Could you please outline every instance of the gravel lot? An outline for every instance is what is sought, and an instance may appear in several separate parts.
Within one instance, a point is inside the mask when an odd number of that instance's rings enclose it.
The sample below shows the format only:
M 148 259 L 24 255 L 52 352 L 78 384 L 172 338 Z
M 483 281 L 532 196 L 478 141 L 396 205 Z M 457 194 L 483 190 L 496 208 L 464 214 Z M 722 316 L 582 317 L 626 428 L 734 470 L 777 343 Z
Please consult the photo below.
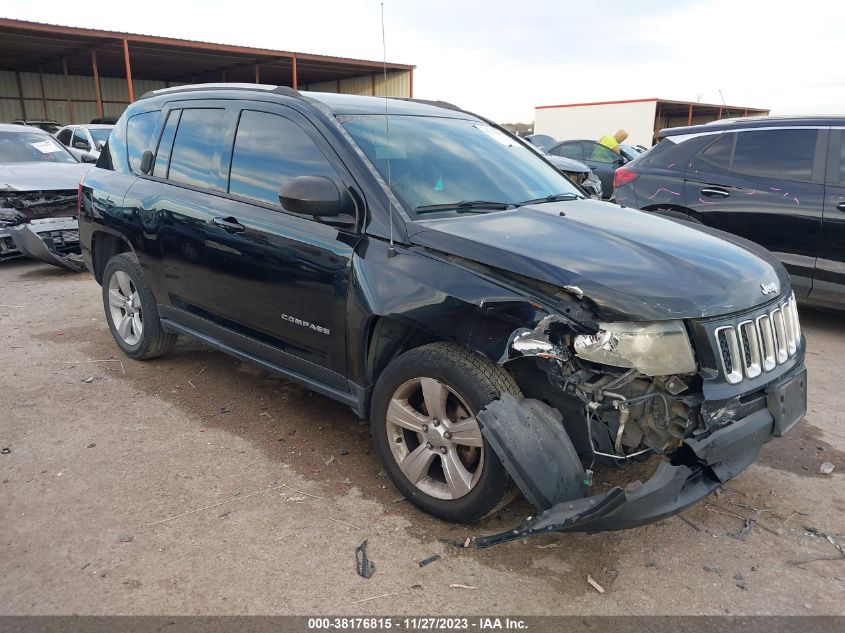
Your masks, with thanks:
M 468 527 L 441 523 L 400 500 L 371 451 L 367 426 L 341 405 L 185 339 L 168 358 L 142 363 L 126 359 L 114 344 L 105 323 L 99 289 L 93 278 L 30 262 L 0 264 L 0 449 L 0 505 L 0 613 L 7 614 L 457 614 L 844 614 L 845 560 L 825 534 L 845 542 L 843 475 L 845 471 L 845 335 L 841 314 L 803 309 L 801 315 L 809 346 L 810 408 L 807 419 L 786 438 L 768 444 L 756 463 L 728 485 L 724 493 L 661 523 L 621 533 L 547 536 L 485 550 L 457 548 L 439 539 L 458 540 L 511 527 L 531 509 L 521 500 L 484 523 Z M 365 538 L 378 570 L 369 581 L 356 576 L 354 549 Z M 747 516 L 758 522 L 742 541 L 727 535 L 740 530 Z M 834 475 L 817 474 L 824 460 L 836 465 Z M 601 595 L 585 582 L 588 574 L 607 590 Z M 422 568 L 417 562 L 436 553 L 443 558 Z

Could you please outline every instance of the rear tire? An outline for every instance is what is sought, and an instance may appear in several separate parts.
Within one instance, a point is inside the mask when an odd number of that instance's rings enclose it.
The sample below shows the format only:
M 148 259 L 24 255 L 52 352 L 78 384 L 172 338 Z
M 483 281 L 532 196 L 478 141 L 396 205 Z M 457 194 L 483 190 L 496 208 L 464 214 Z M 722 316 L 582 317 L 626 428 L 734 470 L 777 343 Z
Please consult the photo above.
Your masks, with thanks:
M 371 411 L 371 429 L 375 448 L 389 477 L 404 496 L 422 510 L 447 521 L 467 523 L 479 520 L 500 508 L 512 499 L 513 483 L 499 459 L 482 435 L 474 416 L 484 407 L 505 393 L 521 396 L 519 388 L 507 372 L 483 357 L 455 344 L 441 342 L 427 345 L 406 352 L 393 360 L 380 375 L 374 390 Z
M 178 335 L 164 332 L 157 309 L 157 303 L 134 254 L 122 253 L 110 258 L 104 269 L 102 287 L 102 294 L 107 321 L 113 337 L 120 348 L 130 357 L 137 360 L 144 360 L 154 358 L 170 352 L 176 343 Z

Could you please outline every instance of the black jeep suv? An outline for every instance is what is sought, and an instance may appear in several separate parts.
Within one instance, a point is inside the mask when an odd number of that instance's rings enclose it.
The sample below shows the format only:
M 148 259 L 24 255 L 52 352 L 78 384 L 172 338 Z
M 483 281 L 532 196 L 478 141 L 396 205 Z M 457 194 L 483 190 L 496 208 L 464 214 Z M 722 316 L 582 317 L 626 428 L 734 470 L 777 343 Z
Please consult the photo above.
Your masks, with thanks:
M 798 301 L 845 309 L 845 134 L 845 117 L 756 117 L 660 131 L 663 140 L 642 157 L 618 170 L 616 174 L 614 199 L 621 204 L 691 221 L 733 233 L 762 245 L 778 257 L 789 271 Z
M 444 104 L 314 93 L 269 86 L 212 85 L 165 89 L 147 94 L 124 112 L 99 161 L 80 186 L 80 236 L 86 262 L 100 283 L 107 321 L 118 346 L 133 359 L 148 359 L 169 352 L 182 333 L 348 404 L 359 416 L 370 419 L 374 444 L 395 486 L 418 507 L 450 521 L 476 521 L 506 502 L 514 485 L 541 511 L 517 529 L 479 540 L 481 546 L 546 531 L 622 529 L 664 517 L 692 504 L 751 464 L 763 443 L 787 430 L 803 416 L 806 405 L 804 344 L 787 272 L 768 252 L 745 240 L 589 199 L 542 156 L 489 121 Z M 646 484 L 593 492 L 593 464 L 620 464 L 651 457 L 660 464 Z

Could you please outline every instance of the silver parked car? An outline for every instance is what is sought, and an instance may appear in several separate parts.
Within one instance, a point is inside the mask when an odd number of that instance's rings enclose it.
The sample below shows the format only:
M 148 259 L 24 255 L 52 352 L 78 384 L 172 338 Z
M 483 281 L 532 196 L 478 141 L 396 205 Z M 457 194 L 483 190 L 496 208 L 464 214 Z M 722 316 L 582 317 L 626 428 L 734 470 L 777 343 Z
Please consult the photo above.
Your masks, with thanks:
M 84 125 L 68 125 L 57 131 L 54 136 L 81 162 L 96 162 L 112 130 L 116 126 L 103 124 L 86 124 Z

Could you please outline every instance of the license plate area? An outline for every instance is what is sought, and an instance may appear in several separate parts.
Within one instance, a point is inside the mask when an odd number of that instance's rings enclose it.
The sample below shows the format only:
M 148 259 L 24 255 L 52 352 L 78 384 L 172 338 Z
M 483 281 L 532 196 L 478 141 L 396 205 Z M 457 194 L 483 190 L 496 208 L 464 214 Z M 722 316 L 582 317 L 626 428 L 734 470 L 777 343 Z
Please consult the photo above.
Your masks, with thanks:
M 766 391 L 768 408 L 774 419 L 773 435 L 780 438 L 805 416 L 807 409 L 807 373 L 805 368 L 801 372 L 784 381 L 772 386 Z

